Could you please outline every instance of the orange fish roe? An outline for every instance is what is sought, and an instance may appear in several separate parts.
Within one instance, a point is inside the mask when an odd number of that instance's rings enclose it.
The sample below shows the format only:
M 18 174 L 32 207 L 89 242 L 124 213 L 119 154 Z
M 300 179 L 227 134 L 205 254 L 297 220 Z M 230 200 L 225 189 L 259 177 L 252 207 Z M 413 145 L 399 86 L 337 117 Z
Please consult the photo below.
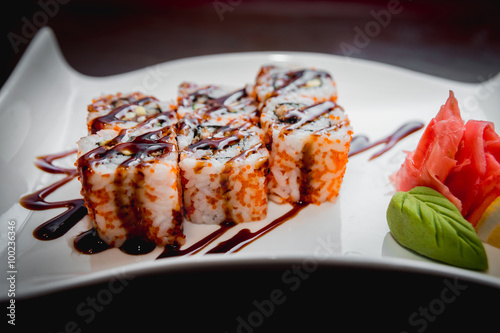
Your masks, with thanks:
M 328 104 L 318 104 L 314 116 L 306 115 L 307 107 L 301 111 L 294 109 L 294 117 L 299 117 L 296 123 L 281 122 L 274 113 L 273 109 L 268 109 L 265 117 L 267 124 L 269 140 L 271 144 L 268 184 L 270 198 L 279 203 L 287 203 L 302 202 L 318 204 L 327 201 L 333 201 L 338 195 L 345 170 L 352 132 L 349 125 L 349 121 L 341 109 L 332 103 Z M 305 126 L 309 121 L 313 122 L 322 117 L 326 120 L 318 120 L 322 125 L 315 131 L 309 129 L 303 130 L 295 124 L 301 124 L 300 116 L 305 118 L 301 121 Z M 280 100 L 275 105 L 283 105 L 287 100 Z M 315 102 L 309 99 L 309 103 Z M 322 105 L 328 105 L 329 109 Z M 312 125 L 306 125 L 312 129 Z M 315 103 L 311 107 L 316 107 Z M 292 131 L 289 127 L 294 127 Z
M 329 73 L 314 68 L 297 70 L 279 69 L 274 66 L 263 66 L 254 85 L 250 85 L 236 91 L 225 92 L 218 86 L 200 86 L 190 83 L 182 83 L 179 88 L 178 104 L 164 103 L 155 111 L 163 113 L 163 109 L 174 109 L 176 126 L 169 125 L 175 140 L 167 142 L 173 147 L 172 169 L 167 171 L 161 159 L 164 152 L 155 151 L 150 167 L 144 167 L 143 162 L 123 163 L 121 159 L 129 156 L 129 162 L 137 158 L 132 145 L 122 146 L 118 160 L 121 172 L 102 174 L 91 168 L 80 173 L 85 203 L 100 235 L 112 246 L 120 246 L 135 231 L 156 244 L 183 244 L 185 237 L 182 232 L 183 218 L 196 223 L 246 222 L 263 220 L 267 214 L 268 198 L 280 202 L 300 202 L 318 204 L 325 201 L 333 201 L 338 196 L 345 170 L 352 132 L 347 118 L 340 107 L 335 104 L 337 97 L 336 85 Z M 157 99 L 138 93 L 128 95 L 116 94 L 94 99 L 89 107 L 88 131 L 105 128 L 119 131 L 125 127 L 143 126 L 147 117 L 154 118 L 146 104 Z M 141 132 L 123 136 L 127 140 L 148 140 L 156 135 L 160 122 L 156 122 Z M 279 104 L 280 109 L 271 120 L 264 109 L 272 106 L 275 100 L 284 96 L 292 99 Z M 98 141 L 99 150 L 111 148 L 108 144 L 116 140 Z M 164 217 L 170 219 L 168 225 L 157 222 Z M 318 118 L 322 121 L 319 128 L 312 126 Z M 142 104 L 141 99 L 151 99 Z

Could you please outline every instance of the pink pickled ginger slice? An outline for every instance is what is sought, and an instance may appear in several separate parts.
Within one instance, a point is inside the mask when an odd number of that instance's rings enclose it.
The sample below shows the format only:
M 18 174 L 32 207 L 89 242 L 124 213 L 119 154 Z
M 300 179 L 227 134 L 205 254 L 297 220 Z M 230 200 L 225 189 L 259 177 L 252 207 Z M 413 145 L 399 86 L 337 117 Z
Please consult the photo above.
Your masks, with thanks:
M 494 129 L 494 123 L 483 121 L 469 120 L 465 126 L 465 132 L 460 145 L 460 148 L 456 155 L 457 164 L 450 174 L 445 183 L 456 197 L 461 201 L 462 207 L 461 211 L 463 216 L 474 225 L 478 222 L 482 214 L 486 209 L 500 194 L 500 138 Z
M 433 188 L 445 196 L 460 210 L 462 214 L 472 225 L 476 224 L 485 210 L 500 194 L 500 137 L 495 131 L 493 123 L 484 121 L 470 120 L 465 125 L 461 118 L 457 101 L 450 90 L 450 96 L 437 115 L 426 128 L 414 152 L 409 152 L 399 171 L 391 177 L 398 191 L 407 191 L 417 186 L 425 186 Z
M 455 157 L 465 129 L 464 123 L 461 118 L 457 100 L 455 98 L 453 92 L 450 91 L 450 95 L 445 105 L 443 105 L 435 118 L 430 121 L 421 138 L 415 151 L 409 152 L 403 164 L 400 169 L 392 178 L 398 191 L 408 191 L 417 186 L 426 186 L 432 188 L 446 196 L 461 211 L 461 203 L 459 199 L 454 196 L 450 190 L 444 183 L 447 177 L 457 164 Z

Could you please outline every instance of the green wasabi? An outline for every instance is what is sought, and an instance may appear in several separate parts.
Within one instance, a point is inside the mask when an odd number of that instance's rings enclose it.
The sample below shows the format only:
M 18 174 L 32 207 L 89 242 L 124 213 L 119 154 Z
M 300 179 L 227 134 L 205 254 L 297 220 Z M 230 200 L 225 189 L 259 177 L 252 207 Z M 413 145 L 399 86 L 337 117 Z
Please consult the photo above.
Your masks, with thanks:
M 387 219 L 390 230 L 395 239 L 402 245 L 418 253 L 433 259 L 457 266 L 477 270 L 486 270 L 488 266 L 487 257 L 483 245 L 471 224 L 463 218 L 460 212 L 448 199 L 438 192 L 428 187 L 417 187 L 407 192 L 396 192 L 392 198 L 387 211 Z

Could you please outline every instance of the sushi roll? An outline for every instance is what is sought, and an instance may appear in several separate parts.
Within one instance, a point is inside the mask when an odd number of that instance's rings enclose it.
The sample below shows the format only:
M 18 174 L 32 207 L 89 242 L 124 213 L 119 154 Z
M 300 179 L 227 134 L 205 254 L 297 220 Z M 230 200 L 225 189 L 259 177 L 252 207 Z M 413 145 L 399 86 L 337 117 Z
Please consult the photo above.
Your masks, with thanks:
M 92 135 L 83 138 L 78 142 L 79 150 L 78 159 L 76 164 L 82 186 L 81 192 L 90 216 L 100 238 L 110 246 L 121 247 L 127 241 L 141 241 L 158 245 L 175 244 L 182 245 L 185 241 L 182 229 L 182 202 L 180 188 L 176 135 L 173 126 L 165 126 L 157 130 L 149 131 L 143 128 L 125 129 L 119 132 L 112 130 L 102 130 Z
M 193 83 L 184 82 L 179 86 L 178 109 L 178 115 L 181 117 L 188 113 L 196 112 L 206 118 L 215 118 L 220 122 L 229 122 L 234 119 L 238 118 L 245 119 L 258 125 L 260 114 L 258 107 L 258 102 L 251 96 L 253 88 L 247 86 L 243 88 L 235 90 L 230 90 L 216 85 L 199 86 Z
M 175 111 L 177 104 L 173 101 L 160 101 L 155 97 L 145 95 L 139 92 L 136 92 L 125 95 L 120 93 L 112 95 L 107 95 L 95 100 L 88 106 L 87 125 L 89 134 L 94 134 L 103 129 L 110 129 L 119 130 L 125 128 L 131 128 L 144 121 L 151 116 L 160 113 Z
M 337 91 L 335 83 L 330 74 L 324 71 L 315 69 L 308 69 L 292 70 L 287 67 L 269 65 L 261 67 L 257 76 L 254 88 L 254 94 L 259 102 L 263 104 L 271 97 L 282 96 L 286 95 L 290 98 L 305 97 L 309 97 L 313 99 L 317 102 L 330 101 L 336 101 L 337 97 Z
M 266 131 L 267 143 L 270 150 L 270 159 L 268 180 L 269 194 L 270 199 L 279 203 L 291 203 L 298 202 L 319 204 L 326 201 L 334 201 L 338 195 L 345 171 L 352 133 L 350 123 L 343 109 L 332 101 L 318 102 L 311 98 L 278 96 L 269 101 L 263 111 L 261 118 L 262 128 Z
M 178 137 L 180 151 L 180 160 L 181 180 L 183 192 L 185 216 L 187 220 L 195 223 L 216 224 L 223 222 L 232 222 L 237 223 L 262 220 L 267 216 L 267 194 L 266 177 L 269 154 L 263 143 L 263 133 L 261 129 L 249 122 L 238 119 L 234 120 L 229 123 L 204 122 L 202 118 L 196 115 L 183 117 L 180 123 Z

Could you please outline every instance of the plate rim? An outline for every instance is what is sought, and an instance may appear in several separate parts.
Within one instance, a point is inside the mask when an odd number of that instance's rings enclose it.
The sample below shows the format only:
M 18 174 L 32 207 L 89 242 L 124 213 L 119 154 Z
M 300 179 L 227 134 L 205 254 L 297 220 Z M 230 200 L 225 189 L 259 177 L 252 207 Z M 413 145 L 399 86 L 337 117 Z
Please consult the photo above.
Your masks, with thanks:
M 77 275 L 70 278 L 57 279 L 48 284 L 44 284 L 42 289 L 36 285 L 25 288 L 21 294 L 16 295 L 16 299 L 23 300 L 47 295 L 75 288 L 81 288 L 109 281 L 112 277 L 127 276 L 134 278 L 155 274 L 174 274 L 179 272 L 194 271 L 232 269 L 243 269 L 257 265 L 270 267 L 278 265 L 283 266 L 291 266 L 302 263 L 307 260 L 313 261 L 320 267 L 326 267 L 331 266 L 335 267 L 353 269 L 387 271 L 428 275 L 445 279 L 458 279 L 462 281 L 476 284 L 500 290 L 500 279 L 496 277 L 477 273 L 477 271 L 467 270 L 442 263 L 431 261 L 418 261 L 404 258 L 386 257 L 379 258 L 368 256 L 346 255 L 337 254 L 326 257 L 317 257 L 300 253 L 284 253 L 267 256 L 260 254 L 231 253 L 233 254 L 213 254 L 201 256 L 193 256 L 163 259 L 133 263 L 118 267 L 114 267 L 95 272 Z M 0 296 L 0 302 L 5 301 L 4 294 Z

